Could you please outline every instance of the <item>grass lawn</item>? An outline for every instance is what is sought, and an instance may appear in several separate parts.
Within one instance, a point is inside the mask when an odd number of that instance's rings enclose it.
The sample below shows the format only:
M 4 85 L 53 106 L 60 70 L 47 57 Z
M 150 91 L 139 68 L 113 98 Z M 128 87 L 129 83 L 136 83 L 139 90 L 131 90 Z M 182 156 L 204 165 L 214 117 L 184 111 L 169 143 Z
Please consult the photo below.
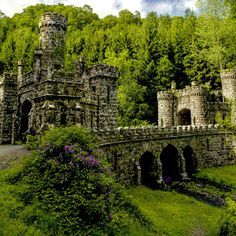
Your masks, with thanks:
M 133 202 L 137 205 L 145 216 L 152 222 L 157 233 L 151 233 L 146 235 L 154 235 L 163 236 L 161 235 L 177 236 L 189 236 L 200 236 L 207 235 L 211 236 L 218 235 L 218 229 L 219 221 L 223 213 L 223 209 L 220 209 L 198 201 L 193 198 L 177 193 L 173 191 L 167 191 L 151 190 L 147 188 L 143 187 L 139 187 L 130 191 L 130 195 L 131 194 L 133 198 Z M 138 234 L 132 234 L 135 235 L 145 235 L 141 232 Z
M 206 178 L 210 180 L 221 184 L 225 184 L 231 186 L 236 190 L 236 165 L 228 165 L 230 166 L 226 166 L 214 168 L 209 168 L 200 170 L 196 175 L 197 177 L 201 177 Z

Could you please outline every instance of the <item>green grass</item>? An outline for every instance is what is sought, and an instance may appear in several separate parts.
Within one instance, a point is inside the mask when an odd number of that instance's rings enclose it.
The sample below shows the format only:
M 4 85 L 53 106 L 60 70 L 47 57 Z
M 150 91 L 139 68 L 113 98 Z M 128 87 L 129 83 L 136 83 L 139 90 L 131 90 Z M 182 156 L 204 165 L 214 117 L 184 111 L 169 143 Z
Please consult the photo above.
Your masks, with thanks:
M 151 223 L 152 227 L 146 226 L 142 226 L 138 220 L 133 218 L 129 218 L 129 227 L 121 230 L 120 236 L 126 235 L 131 236 L 154 236 L 152 235 L 165 236 L 211 236 L 218 235 L 219 226 L 219 222 L 224 213 L 224 209 L 220 209 L 198 201 L 193 198 L 171 191 L 151 190 L 142 186 L 129 190 L 128 193 L 132 197 L 132 201 L 138 208 L 147 220 Z M 27 161 L 25 157 L 20 164 L 18 163 L 7 169 L 0 171 L 0 236 L 10 236 L 21 235 L 26 236 L 31 235 L 35 236 L 52 235 L 54 234 L 48 231 L 51 224 L 53 227 L 53 220 L 46 214 L 38 209 L 36 205 L 26 209 L 17 197 L 23 186 L 11 185 L 5 181 L 8 176 L 12 176 L 17 171 L 22 168 L 23 163 Z M 235 175 L 236 166 L 227 166 L 222 168 L 202 170 L 200 173 L 208 174 L 215 178 L 218 177 L 222 182 L 222 179 L 232 184 L 236 182 Z M 42 227 L 45 231 L 40 230 L 34 223 L 29 225 L 28 222 L 35 215 L 41 218 Z M 225 179 L 227 175 L 228 180 Z
M 233 187 L 236 191 L 236 165 L 230 165 L 228 166 L 219 167 L 213 168 L 209 168 L 200 170 L 196 175 L 196 177 L 199 177 L 209 179 L 209 180 L 220 184 L 224 184 Z
M 129 192 L 133 197 L 133 201 L 140 209 L 145 216 L 152 222 L 157 233 L 153 233 L 147 232 L 147 233 L 135 231 L 133 235 L 140 235 L 177 236 L 188 235 L 194 236 L 207 235 L 212 236 L 217 235 L 219 230 L 218 225 L 220 219 L 224 211 L 223 210 L 198 201 L 193 198 L 174 192 L 167 191 L 151 190 L 144 187 L 139 187 Z

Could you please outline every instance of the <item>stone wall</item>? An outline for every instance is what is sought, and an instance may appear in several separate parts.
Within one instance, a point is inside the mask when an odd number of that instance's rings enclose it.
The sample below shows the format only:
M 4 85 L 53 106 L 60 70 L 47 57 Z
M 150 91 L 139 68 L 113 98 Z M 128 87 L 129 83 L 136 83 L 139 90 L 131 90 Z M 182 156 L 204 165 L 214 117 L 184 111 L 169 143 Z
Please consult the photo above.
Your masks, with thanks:
M 161 157 L 166 149 L 171 148 L 176 151 L 176 154 L 171 153 L 171 155 L 176 155 L 177 165 L 180 180 L 191 176 L 187 169 L 190 167 L 185 163 L 190 162 L 188 158 L 192 158 L 194 171 L 207 167 L 220 166 L 228 164 L 232 164 L 236 162 L 236 145 L 234 133 L 221 130 L 216 126 L 209 125 L 200 127 L 194 126 L 172 127 L 172 128 L 148 127 L 126 128 L 113 130 L 99 131 L 101 147 L 108 153 L 107 156 L 113 166 L 114 170 L 118 177 L 123 183 L 130 184 L 141 184 L 142 180 L 142 170 L 141 161 L 142 157 L 148 153 L 153 156 L 152 171 L 152 175 L 155 176 L 157 183 L 161 183 L 163 176 L 163 165 Z M 192 150 L 192 154 L 186 154 L 187 150 Z
M 16 92 L 17 94 L 16 85 L 16 77 L 12 76 L 12 77 L 8 74 L 3 74 L 0 78 L 0 144 L 11 143 L 13 138 L 13 132 L 15 119 L 16 105 Z

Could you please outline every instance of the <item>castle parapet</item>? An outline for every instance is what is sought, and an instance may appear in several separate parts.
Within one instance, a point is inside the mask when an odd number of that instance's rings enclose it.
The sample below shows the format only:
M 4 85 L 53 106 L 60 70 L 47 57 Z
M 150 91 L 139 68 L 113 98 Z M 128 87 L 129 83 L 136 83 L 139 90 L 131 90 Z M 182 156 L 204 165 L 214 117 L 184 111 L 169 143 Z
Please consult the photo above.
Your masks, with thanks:
M 67 20 L 63 15 L 59 15 L 53 12 L 47 12 L 41 16 L 39 22 L 39 28 L 41 29 L 43 27 L 51 27 L 52 25 L 58 27 L 62 27 L 64 31 L 65 30 L 67 29 Z
M 87 73 L 88 73 L 88 74 L 90 78 L 99 76 L 106 77 L 118 78 L 118 71 L 116 67 L 104 64 L 99 64 L 97 65 L 96 65 L 90 68 Z
M 167 128 L 160 127 L 156 126 L 134 127 L 121 127 L 112 130 L 108 129 L 99 130 L 93 131 L 98 134 L 100 144 L 105 145 L 114 143 L 125 142 L 129 142 L 145 140 L 153 140 L 167 138 L 174 138 L 188 135 L 192 136 L 196 135 L 213 134 L 220 132 L 219 125 L 211 125 L 195 126 L 187 125 L 185 126 L 175 126 Z

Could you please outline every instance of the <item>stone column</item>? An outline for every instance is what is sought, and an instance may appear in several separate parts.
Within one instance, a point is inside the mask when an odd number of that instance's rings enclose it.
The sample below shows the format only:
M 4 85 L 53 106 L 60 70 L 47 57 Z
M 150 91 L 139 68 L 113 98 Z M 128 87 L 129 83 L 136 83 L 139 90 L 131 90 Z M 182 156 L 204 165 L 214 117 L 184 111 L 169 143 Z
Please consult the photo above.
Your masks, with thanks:
M 162 162 L 161 164 L 160 158 L 158 158 L 156 159 L 157 165 L 157 181 L 158 185 L 162 185 L 163 184 L 162 171 Z
M 134 162 L 134 182 L 137 182 L 134 184 L 141 185 L 141 168 L 138 161 L 136 159 Z
M 179 158 L 180 170 L 180 174 L 181 180 L 185 180 L 189 179 L 187 174 L 186 172 L 185 163 L 185 159 L 183 155 L 184 154 L 179 154 Z

